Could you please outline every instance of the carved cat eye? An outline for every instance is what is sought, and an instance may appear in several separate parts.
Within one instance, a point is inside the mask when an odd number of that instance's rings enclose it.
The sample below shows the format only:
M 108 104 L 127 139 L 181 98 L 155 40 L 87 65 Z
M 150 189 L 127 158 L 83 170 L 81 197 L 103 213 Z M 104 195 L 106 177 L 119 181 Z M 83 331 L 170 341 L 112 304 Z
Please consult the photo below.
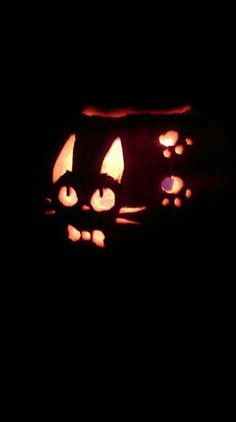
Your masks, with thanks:
M 73 187 L 69 186 L 70 187 L 64 186 L 62 186 L 59 191 L 58 196 L 59 201 L 66 207 L 71 207 L 75 205 L 78 201 L 78 197 L 76 192 Z
M 99 189 L 96 190 L 92 196 L 91 200 L 91 204 L 94 210 L 98 212 L 106 211 L 111 209 L 114 207 L 115 203 L 115 195 L 113 191 L 109 188 L 103 188 L 101 193 Z

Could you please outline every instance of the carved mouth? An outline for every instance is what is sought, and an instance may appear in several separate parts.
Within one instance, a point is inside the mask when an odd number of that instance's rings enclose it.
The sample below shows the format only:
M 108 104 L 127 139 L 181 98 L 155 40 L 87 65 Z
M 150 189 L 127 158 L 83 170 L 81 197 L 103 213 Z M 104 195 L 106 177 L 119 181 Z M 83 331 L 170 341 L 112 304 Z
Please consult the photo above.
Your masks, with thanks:
M 91 242 L 100 248 L 104 248 L 105 246 L 105 242 L 104 244 L 105 237 L 104 233 L 100 230 L 96 230 L 88 231 L 76 229 L 74 226 L 68 224 L 67 229 L 67 238 L 73 242 L 80 242 L 82 241 L 87 242 Z
M 88 221 L 84 220 L 80 220 L 79 224 L 75 226 L 71 224 L 66 225 L 67 233 L 67 239 L 74 243 L 83 243 L 92 244 L 100 248 L 105 248 L 105 235 L 103 231 L 97 228 L 95 222 L 92 224 L 88 224 Z M 142 221 L 142 218 L 136 219 L 136 214 L 140 216 L 147 210 L 147 206 L 140 206 L 130 207 L 124 206 L 119 209 L 118 216 L 114 220 L 115 225 L 132 225 L 130 226 L 140 225 Z M 56 214 L 56 210 L 51 208 L 46 210 L 45 213 L 47 215 L 52 215 Z M 52 205 L 52 198 L 46 198 L 47 205 Z

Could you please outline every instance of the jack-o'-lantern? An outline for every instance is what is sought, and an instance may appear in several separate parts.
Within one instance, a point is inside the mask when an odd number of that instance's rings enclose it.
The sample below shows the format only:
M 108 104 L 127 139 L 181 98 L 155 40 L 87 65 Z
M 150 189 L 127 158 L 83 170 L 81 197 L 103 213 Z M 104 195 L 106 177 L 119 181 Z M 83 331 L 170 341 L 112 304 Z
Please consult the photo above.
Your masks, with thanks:
M 200 201 L 219 189 L 219 163 L 216 145 L 217 131 L 203 116 L 194 112 L 189 105 L 171 110 L 136 111 L 132 109 L 103 112 L 94 108 L 85 108 L 67 131 L 52 168 L 51 182 L 46 199 L 46 215 L 57 218 L 60 225 L 63 229 L 65 238 L 77 245 L 87 245 L 99 248 L 105 248 L 122 233 L 129 232 L 133 233 L 141 227 L 148 227 L 147 231 L 150 235 L 150 225 L 161 224 L 164 217 L 166 223 L 173 215 L 178 216 L 181 211 L 185 217 Z M 200 207 L 197 212 L 202 213 Z

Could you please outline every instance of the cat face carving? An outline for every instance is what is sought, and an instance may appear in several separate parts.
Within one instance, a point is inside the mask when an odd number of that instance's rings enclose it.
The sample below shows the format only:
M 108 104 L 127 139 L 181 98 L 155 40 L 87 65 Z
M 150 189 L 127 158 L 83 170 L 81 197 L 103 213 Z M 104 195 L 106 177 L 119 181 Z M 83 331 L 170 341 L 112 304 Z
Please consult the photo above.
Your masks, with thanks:
M 99 174 L 96 175 L 90 174 L 90 186 L 88 178 L 80 174 L 77 181 L 72 171 L 74 146 L 76 141 L 76 135 L 71 135 L 66 142 L 56 160 L 53 170 L 52 180 L 56 187 L 58 192 L 56 200 L 57 207 L 69 212 L 73 221 L 76 220 L 75 225 L 71 224 L 67 224 L 67 231 L 68 239 L 75 242 L 82 241 L 90 241 L 100 248 L 104 247 L 105 236 L 104 232 L 105 228 L 114 218 L 117 209 L 119 185 L 121 184 L 124 170 L 124 160 L 121 139 L 117 138 L 113 141 L 109 149 L 102 160 Z

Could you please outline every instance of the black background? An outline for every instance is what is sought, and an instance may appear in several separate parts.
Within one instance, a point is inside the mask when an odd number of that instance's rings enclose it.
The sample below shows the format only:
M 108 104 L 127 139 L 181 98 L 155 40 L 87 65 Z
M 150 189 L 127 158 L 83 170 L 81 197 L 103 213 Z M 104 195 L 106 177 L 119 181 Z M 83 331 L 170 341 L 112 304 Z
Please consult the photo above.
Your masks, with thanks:
M 0 69 L 2 136 L 2 247 L 2 268 L 3 330 L 1 364 L 3 393 L 2 420 L 23 416 L 25 420 L 80 420 L 84 421 L 109 420 L 143 420 L 152 417 L 166 419 L 170 415 L 183 418 L 221 413 L 225 418 L 231 394 L 225 386 L 228 382 L 231 329 L 232 259 L 228 233 L 217 249 L 217 256 L 204 257 L 198 249 L 198 268 L 186 273 L 186 262 L 175 270 L 150 263 L 147 256 L 136 272 L 136 262 L 117 262 L 123 281 L 114 279 L 117 268 L 111 267 L 106 275 L 99 273 L 98 281 L 92 279 L 96 272 L 76 261 L 76 256 L 58 254 L 45 244 L 37 222 L 42 185 L 40 175 L 50 136 L 62 122 L 88 104 L 104 107 L 114 106 L 161 107 L 190 104 L 207 113 L 222 127 L 228 138 L 222 153 L 233 177 L 234 153 L 234 18 L 233 6 L 222 1 L 160 2 L 90 1 L 3 1 L 0 7 L 1 65 Z M 62 272 L 59 266 L 63 256 Z M 103 261 L 99 271 L 105 269 Z

